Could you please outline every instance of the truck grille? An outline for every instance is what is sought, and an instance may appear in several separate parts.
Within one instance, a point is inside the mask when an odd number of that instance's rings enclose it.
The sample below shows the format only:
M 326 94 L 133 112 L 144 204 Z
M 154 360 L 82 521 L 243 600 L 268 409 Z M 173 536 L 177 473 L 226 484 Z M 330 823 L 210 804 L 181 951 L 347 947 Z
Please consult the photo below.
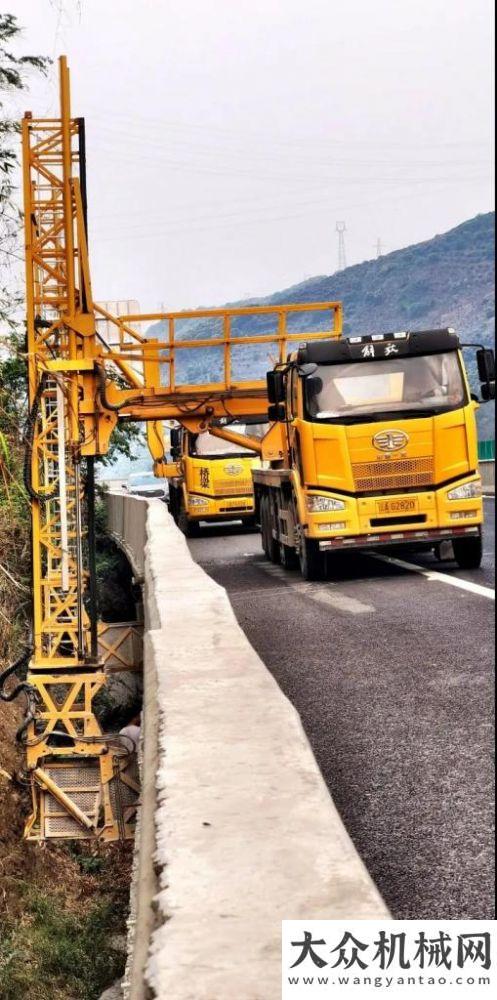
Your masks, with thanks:
M 252 479 L 241 480 L 227 479 L 222 480 L 216 480 L 213 487 L 214 496 L 223 496 L 227 495 L 234 496 L 250 496 L 253 491 Z
M 433 457 L 429 457 L 383 462 L 375 462 L 357 463 L 352 465 L 356 492 L 373 492 L 377 490 L 401 489 L 422 486 L 428 486 L 433 483 L 434 473 Z

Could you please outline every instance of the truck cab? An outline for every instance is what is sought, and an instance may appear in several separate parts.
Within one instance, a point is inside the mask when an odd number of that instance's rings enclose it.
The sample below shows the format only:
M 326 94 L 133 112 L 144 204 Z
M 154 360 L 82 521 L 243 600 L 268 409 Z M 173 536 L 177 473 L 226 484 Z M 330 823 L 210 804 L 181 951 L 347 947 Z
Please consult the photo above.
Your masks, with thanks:
M 195 433 L 183 426 L 171 431 L 171 453 L 182 474 L 170 481 L 170 509 L 177 524 L 186 535 L 198 534 L 200 521 L 210 523 L 232 521 L 242 521 L 245 526 L 256 525 L 255 515 L 252 470 L 260 466 L 260 455 L 248 446 L 242 444 L 243 437 L 262 439 L 267 428 L 265 423 L 251 424 L 232 422 L 228 428 L 242 440 L 232 441 L 216 436 L 216 427 Z
M 322 576 L 325 553 L 354 548 L 380 548 L 393 545 L 438 548 L 443 540 L 452 542 L 455 559 L 463 569 L 478 566 L 481 559 L 482 498 L 478 462 L 475 411 L 480 404 L 470 391 L 458 336 L 450 329 L 375 335 L 309 343 L 290 356 L 289 361 L 268 374 L 268 396 L 272 400 L 271 415 L 280 423 L 283 459 L 271 462 L 271 472 L 253 472 L 265 554 L 287 563 L 297 554 L 305 577 Z M 479 347 L 477 357 L 483 402 L 495 395 L 494 353 Z

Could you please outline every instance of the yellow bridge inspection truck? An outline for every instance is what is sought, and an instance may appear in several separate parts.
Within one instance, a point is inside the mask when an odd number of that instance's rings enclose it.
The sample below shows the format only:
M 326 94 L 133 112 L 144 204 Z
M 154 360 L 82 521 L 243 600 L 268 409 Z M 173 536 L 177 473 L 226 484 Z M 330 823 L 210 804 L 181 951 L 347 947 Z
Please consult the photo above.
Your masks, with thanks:
M 481 559 L 482 501 L 477 452 L 476 410 L 480 402 L 470 391 L 459 340 L 452 328 L 323 340 L 305 344 L 267 374 L 270 430 L 263 443 L 262 457 L 269 459 L 269 468 L 253 469 L 256 509 L 260 521 L 263 548 L 268 558 L 288 567 L 298 559 L 305 579 L 319 579 L 326 571 L 326 554 L 349 549 L 378 549 L 395 545 L 437 549 L 444 540 L 452 542 L 455 559 L 461 568 L 479 567 Z M 463 345 L 477 349 L 476 358 L 483 402 L 495 397 L 495 368 L 493 352 L 478 345 Z
M 261 439 L 267 429 L 266 423 L 250 424 L 237 422 L 227 423 L 220 420 L 201 432 L 194 432 L 183 426 L 171 429 L 171 456 L 179 467 L 180 475 L 170 479 L 169 492 L 169 508 L 176 522 L 185 535 L 190 536 L 198 533 L 200 522 L 224 522 L 232 520 L 241 521 L 246 526 L 256 526 L 252 470 L 260 466 Z

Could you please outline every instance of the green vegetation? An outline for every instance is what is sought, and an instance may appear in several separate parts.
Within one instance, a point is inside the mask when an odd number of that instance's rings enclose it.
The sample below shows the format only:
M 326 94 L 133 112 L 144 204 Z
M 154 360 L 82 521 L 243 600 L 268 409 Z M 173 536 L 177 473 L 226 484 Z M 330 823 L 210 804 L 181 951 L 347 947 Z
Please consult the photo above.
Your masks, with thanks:
M 20 144 L 18 122 L 10 116 L 4 102 L 13 93 L 25 89 L 30 72 L 45 72 L 50 60 L 40 56 L 13 54 L 12 47 L 19 39 L 21 29 L 15 16 L 3 12 L 0 16 L 0 170 L 0 666 L 23 642 L 29 589 L 29 510 L 22 480 L 21 430 L 26 416 L 25 367 L 21 354 L 24 347 L 23 338 L 19 332 L 18 311 L 21 300 L 19 282 L 19 236 L 22 220 L 16 199 L 15 178 Z
M 123 974 L 125 962 L 123 923 L 115 892 L 92 904 L 82 898 L 79 908 L 69 908 L 65 893 L 55 892 L 22 882 L 18 887 L 24 903 L 21 920 L 14 921 L 0 917 L 0 996 L 4 1000 L 97 1000 L 104 989 Z M 80 862 L 99 861 L 104 864 L 101 858 L 79 858 Z
M 20 302 L 18 283 L 16 279 L 16 262 L 19 258 L 17 242 L 21 219 L 20 211 L 14 196 L 14 176 L 18 161 L 19 131 L 19 123 L 5 111 L 4 102 L 0 100 L 0 328 L 5 325 L 13 325 L 15 310 Z M 0 94 L 7 96 L 13 92 L 25 89 L 29 71 L 45 72 L 50 62 L 46 57 L 28 55 L 15 56 L 10 47 L 18 40 L 21 30 L 16 17 L 8 13 L 0 13 Z

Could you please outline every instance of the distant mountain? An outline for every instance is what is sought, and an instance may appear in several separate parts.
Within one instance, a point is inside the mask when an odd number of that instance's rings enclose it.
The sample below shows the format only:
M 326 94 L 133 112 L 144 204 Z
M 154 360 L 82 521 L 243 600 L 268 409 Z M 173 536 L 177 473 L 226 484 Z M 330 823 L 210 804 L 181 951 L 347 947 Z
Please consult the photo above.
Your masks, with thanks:
M 394 329 L 416 329 L 451 326 L 465 338 L 483 340 L 488 346 L 493 340 L 495 321 L 494 277 L 493 270 L 495 235 L 495 213 L 487 213 L 476 217 L 443 234 L 426 241 L 346 269 L 333 275 L 313 278 L 270 297 L 269 302 L 339 299 L 344 305 L 344 334 L 383 332 Z
M 453 326 L 463 340 L 493 345 L 495 326 L 494 272 L 495 214 L 487 212 L 431 239 L 393 252 L 380 258 L 364 262 L 328 276 L 314 277 L 264 298 L 247 300 L 228 305 L 274 304 L 337 300 L 344 303 L 344 335 L 404 329 L 424 329 Z M 178 370 L 178 381 L 215 381 L 221 374 L 222 356 L 220 348 L 180 352 Z M 233 379 L 264 374 L 275 348 L 267 346 L 234 349 Z M 184 322 L 179 337 L 195 339 L 222 333 L 216 320 Z M 489 404 L 479 410 L 480 437 L 493 437 L 494 406 Z M 267 318 L 258 322 L 241 318 L 237 322 L 236 333 L 241 336 L 255 330 L 269 332 Z M 319 314 L 303 314 L 292 328 L 302 332 L 318 328 Z M 167 337 L 165 327 L 159 323 L 150 327 L 149 336 Z M 476 388 L 474 364 L 468 357 L 471 380 Z

